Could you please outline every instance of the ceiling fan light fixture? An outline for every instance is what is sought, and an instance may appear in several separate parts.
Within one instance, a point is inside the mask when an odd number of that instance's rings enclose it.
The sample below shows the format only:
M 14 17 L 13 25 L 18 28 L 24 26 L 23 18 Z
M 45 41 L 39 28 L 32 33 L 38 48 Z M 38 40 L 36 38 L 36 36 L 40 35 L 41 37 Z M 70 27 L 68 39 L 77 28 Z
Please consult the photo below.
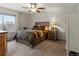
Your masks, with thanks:
M 31 2 L 30 7 L 25 7 L 25 6 L 21 8 L 27 8 L 29 12 L 36 12 L 40 13 L 41 10 L 46 8 L 42 7 L 39 7 L 37 3 L 32 3 Z
M 35 8 L 35 5 L 31 5 L 31 8 Z
M 36 12 L 37 9 L 36 8 L 32 9 L 34 8 L 31 9 L 32 12 Z

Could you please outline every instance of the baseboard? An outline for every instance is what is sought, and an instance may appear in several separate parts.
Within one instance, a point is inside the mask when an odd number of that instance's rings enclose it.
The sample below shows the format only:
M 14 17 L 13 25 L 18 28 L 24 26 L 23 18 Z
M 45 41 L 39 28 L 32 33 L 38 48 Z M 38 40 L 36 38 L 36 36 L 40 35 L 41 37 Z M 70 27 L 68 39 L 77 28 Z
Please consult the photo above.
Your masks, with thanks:
M 69 56 L 79 56 L 79 53 L 74 51 L 70 51 L 69 54 Z
M 7 42 L 12 41 L 16 39 L 11 39 L 6 41 L 9 41 Z

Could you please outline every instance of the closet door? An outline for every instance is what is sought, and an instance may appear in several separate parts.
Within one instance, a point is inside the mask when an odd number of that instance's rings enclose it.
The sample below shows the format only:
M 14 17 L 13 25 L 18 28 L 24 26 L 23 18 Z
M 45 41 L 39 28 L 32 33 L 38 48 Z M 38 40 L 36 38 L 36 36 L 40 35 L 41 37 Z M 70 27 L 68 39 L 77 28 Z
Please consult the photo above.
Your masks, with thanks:
M 68 31 L 69 38 L 68 36 L 69 42 L 69 50 L 74 51 L 79 53 L 79 15 L 73 15 L 71 16 L 70 16 L 68 21 L 69 25 L 69 31 L 68 29 L 69 33 Z

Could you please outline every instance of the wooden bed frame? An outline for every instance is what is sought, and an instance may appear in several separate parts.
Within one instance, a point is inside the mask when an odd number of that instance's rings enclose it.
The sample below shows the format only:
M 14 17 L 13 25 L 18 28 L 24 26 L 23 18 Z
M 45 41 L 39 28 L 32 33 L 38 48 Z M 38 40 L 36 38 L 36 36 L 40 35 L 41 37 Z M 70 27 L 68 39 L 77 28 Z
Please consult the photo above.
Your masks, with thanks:
M 35 22 L 35 25 L 42 25 L 40 26 L 44 25 L 45 26 L 49 26 L 50 25 L 49 22 Z
M 39 38 L 39 40 L 40 41 L 34 42 L 34 44 L 28 44 L 30 43 L 26 44 L 26 42 L 23 43 L 21 39 L 21 42 L 19 39 L 19 42 L 16 38 L 16 42 L 22 43 L 29 46 L 32 48 L 40 42 L 46 39 L 46 37 Z M 35 22 L 35 25 L 47 26 L 49 26 L 49 22 Z

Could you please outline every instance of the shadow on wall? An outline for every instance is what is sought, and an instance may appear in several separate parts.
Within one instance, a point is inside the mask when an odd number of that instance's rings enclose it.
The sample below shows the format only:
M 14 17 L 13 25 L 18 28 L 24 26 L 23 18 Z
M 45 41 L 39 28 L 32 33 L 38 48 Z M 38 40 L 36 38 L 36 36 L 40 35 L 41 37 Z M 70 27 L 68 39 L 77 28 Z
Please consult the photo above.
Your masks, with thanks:
M 58 30 L 58 39 L 65 40 L 65 32 L 63 28 L 57 26 Z

